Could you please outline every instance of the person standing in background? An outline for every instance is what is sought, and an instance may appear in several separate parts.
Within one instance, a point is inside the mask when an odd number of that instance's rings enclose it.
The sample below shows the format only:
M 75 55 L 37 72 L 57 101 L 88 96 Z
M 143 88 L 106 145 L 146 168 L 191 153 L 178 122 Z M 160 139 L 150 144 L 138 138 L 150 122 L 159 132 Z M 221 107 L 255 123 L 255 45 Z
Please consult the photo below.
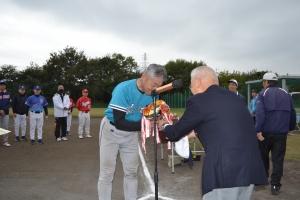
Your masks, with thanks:
M 57 141 L 60 142 L 61 140 L 65 141 L 69 140 L 66 138 L 67 124 L 67 120 L 68 112 L 70 105 L 69 95 L 64 95 L 64 87 L 63 85 L 59 85 L 58 88 L 58 92 L 54 95 L 52 99 L 54 104 L 54 108 L 55 126 L 55 136 Z
M 72 119 L 72 113 L 74 105 L 75 105 L 73 100 L 74 99 L 70 98 L 71 93 L 70 91 L 66 91 L 65 94 L 69 96 L 70 104 L 69 111 L 68 109 L 67 124 L 67 130 L 66 135 L 71 135 L 70 130 Z
M 21 127 L 21 140 L 27 141 L 27 139 L 25 135 L 26 133 L 26 123 L 28 120 L 28 111 L 26 114 L 26 107 L 25 103 L 27 100 L 27 96 L 25 93 L 26 88 L 25 87 L 24 85 L 20 85 L 18 89 L 18 94 L 14 95 L 11 105 L 12 106 L 14 121 L 15 139 L 15 141 L 20 141 L 19 134 L 19 130 Z
M 256 109 L 256 126 L 257 138 L 262 142 L 259 142 L 262 160 L 263 160 L 267 177 L 269 177 L 269 154 L 271 150 L 272 161 L 273 165 L 273 169 L 270 182 L 271 188 L 271 194 L 278 195 L 281 187 L 281 178 L 283 175 L 283 171 L 284 159 L 286 150 L 286 146 L 287 134 L 292 132 L 295 128 L 296 122 L 296 113 L 291 96 L 288 92 L 283 89 L 278 87 L 278 79 L 276 74 L 270 72 L 264 74 L 263 79 L 263 84 L 264 90 L 259 93 L 257 98 Z
M 76 106 L 79 111 L 78 115 L 79 121 L 78 134 L 80 139 L 83 139 L 83 127 L 85 127 L 86 138 L 89 138 L 93 137 L 90 135 L 90 116 L 91 100 L 88 96 L 88 90 L 83 88 L 82 93 L 83 96 L 78 99 L 76 103 Z
M 252 97 L 252 100 L 250 101 L 249 110 L 255 124 L 256 118 L 256 110 L 257 94 L 257 90 L 253 89 L 251 93 Z
M 48 103 L 45 98 L 44 96 L 40 95 L 41 91 L 41 87 L 39 86 L 34 86 L 34 95 L 30 96 L 25 103 L 27 105 L 26 110 L 27 114 L 29 109 L 30 111 L 30 137 L 31 141 L 30 144 L 34 146 L 35 140 L 35 130 L 37 130 L 38 145 L 39 144 L 43 144 L 42 138 L 43 130 L 42 130 L 44 122 L 43 114 L 43 110 L 44 108 L 45 115 L 45 119 L 48 120 Z
M 6 91 L 6 81 L 4 80 L 0 80 L 0 128 L 2 128 L 8 130 L 9 120 L 9 109 L 11 102 L 11 97 L 10 93 Z M 5 147 L 9 147 L 11 146 L 8 141 L 8 133 L 3 135 L 3 144 Z
M 238 86 L 238 82 L 234 79 L 232 79 L 227 82 L 228 84 L 228 89 L 236 94 L 239 98 L 245 102 L 246 105 L 246 101 L 245 99 L 237 90 Z

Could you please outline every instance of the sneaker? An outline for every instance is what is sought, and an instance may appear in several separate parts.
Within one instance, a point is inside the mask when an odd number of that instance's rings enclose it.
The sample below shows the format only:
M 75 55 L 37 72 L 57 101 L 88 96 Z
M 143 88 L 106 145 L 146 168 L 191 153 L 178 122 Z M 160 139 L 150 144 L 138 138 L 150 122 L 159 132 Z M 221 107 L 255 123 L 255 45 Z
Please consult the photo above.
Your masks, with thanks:
M 69 131 L 66 131 L 66 135 L 71 135 Z
M 271 185 L 271 194 L 276 195 L 280 194 L 279 193 L 280 187 L 275 185 Z
M 65 141 L 69 140 L 65 137 L 62 137 L 61 140 Z
M 86 135 L 86 138 L 92 138 L 92 136 L 90 135 Z
M 43 143 L 42 139 L 39 139 L 38 142 L 38 144 L 43 144 Z
M 83 139 L 83 136 L 81 135 L 79 135 L 79 139 Z
M 59 143 L 61 140 L 61 138 L 59 137 L 56 139 Z
M 9 141 L 5 141 L 3 144 L 3 146 L 8 147 L 12 146 L 7 142 Z
M 33 145 L 34 145 L 35 141 L 33 140 L 31 140 L 30 144 Z
M 24 135 L 23 137 L 22 135 L 21 140 L 27 141 L 27 139 Z
M 20 140 L 19 136 L 16 136 L 15 141 L 20 141 Z

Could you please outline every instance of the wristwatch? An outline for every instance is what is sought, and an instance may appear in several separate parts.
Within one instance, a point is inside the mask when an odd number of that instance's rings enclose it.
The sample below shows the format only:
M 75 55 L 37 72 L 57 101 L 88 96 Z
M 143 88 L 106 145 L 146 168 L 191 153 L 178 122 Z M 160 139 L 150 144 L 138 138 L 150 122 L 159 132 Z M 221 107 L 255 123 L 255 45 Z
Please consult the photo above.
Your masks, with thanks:
M 165 127 L 169 125 L 169 123 L 164 123 L 162 126 L 162 131 L 166 130 L 165 129 Z

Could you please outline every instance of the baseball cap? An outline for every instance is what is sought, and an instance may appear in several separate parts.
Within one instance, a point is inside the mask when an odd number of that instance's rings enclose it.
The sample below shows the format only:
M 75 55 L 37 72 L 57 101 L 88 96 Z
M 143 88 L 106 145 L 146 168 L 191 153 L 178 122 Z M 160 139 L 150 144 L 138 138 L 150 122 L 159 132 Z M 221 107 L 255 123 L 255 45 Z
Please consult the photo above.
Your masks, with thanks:
M 238 87 L 238 82 L 234 79 L 232 79 L 227 82 L 228 83 L 232 82 L 235 83 Z
M 65 91 L 65 94 L 68 95 L 71 93 L 69 91 Z
M 265 73 L 263 77 L 263 80 L 273 80 L 277 81 L 278 79 L 276 74 L 272 72 L 267 72 L 269 73 Z
M 21 85 L 21 87 L 20 85 L 18 89 L 21 90 L 25 90 L 26 89 L 25 86 Z
M 88 90 L 87 89 L 83 89 L 82 92 L 83 93 L 88 93 Z
M 253 92 L 257 93 L 257 90 L 256 89 L 252 89 L 251 92 Z
M 34 86 L 34 90 L 41 90 L 41 87 L 39 86 Z
M 6 80 L 2 79 L 1 81 L 0 79 L 0 84 L 5 84 L 6 86 Z

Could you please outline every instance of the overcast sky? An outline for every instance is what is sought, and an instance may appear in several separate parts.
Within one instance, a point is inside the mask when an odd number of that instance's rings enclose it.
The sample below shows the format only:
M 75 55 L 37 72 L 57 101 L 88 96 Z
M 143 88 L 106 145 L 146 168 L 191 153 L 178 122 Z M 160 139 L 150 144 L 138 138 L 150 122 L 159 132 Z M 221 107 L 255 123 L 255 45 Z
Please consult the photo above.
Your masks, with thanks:
M 132 56 L 140 66 L 143 62 L 142 57 L 145 52 L 148 57 L 147 63 L 165 64 L 169 61 L 180 58 L 189 61 L 203 61 L 209 66 L 218 71 L 228 70 L 232 72 L 234 70 L 245 72 L 255 69 L 259 71 L 266 70 L 276 72 L 280 75 L 287 74 L 295 74 L 300 75 L 300 0 L 294 0 L 279 1 L 273 0 L 253 0 L 249 1 L 231 0 L 188 0 L 184 1 L 174 0 L 153 0 L 149 1 L 137 0 L 53 0 L 49 1 L 37 0 L 0 0 L 0 65 L 11 64 L 22 70 L 32 61 L 42 66 L 49 57 L 49 53 L 61 51 L 67 46 L 75 47 L 80 51 L 84 51 L 86 56 L 92 58 L 105 56 L 106 54 L 119 53 L 125 56 Z

